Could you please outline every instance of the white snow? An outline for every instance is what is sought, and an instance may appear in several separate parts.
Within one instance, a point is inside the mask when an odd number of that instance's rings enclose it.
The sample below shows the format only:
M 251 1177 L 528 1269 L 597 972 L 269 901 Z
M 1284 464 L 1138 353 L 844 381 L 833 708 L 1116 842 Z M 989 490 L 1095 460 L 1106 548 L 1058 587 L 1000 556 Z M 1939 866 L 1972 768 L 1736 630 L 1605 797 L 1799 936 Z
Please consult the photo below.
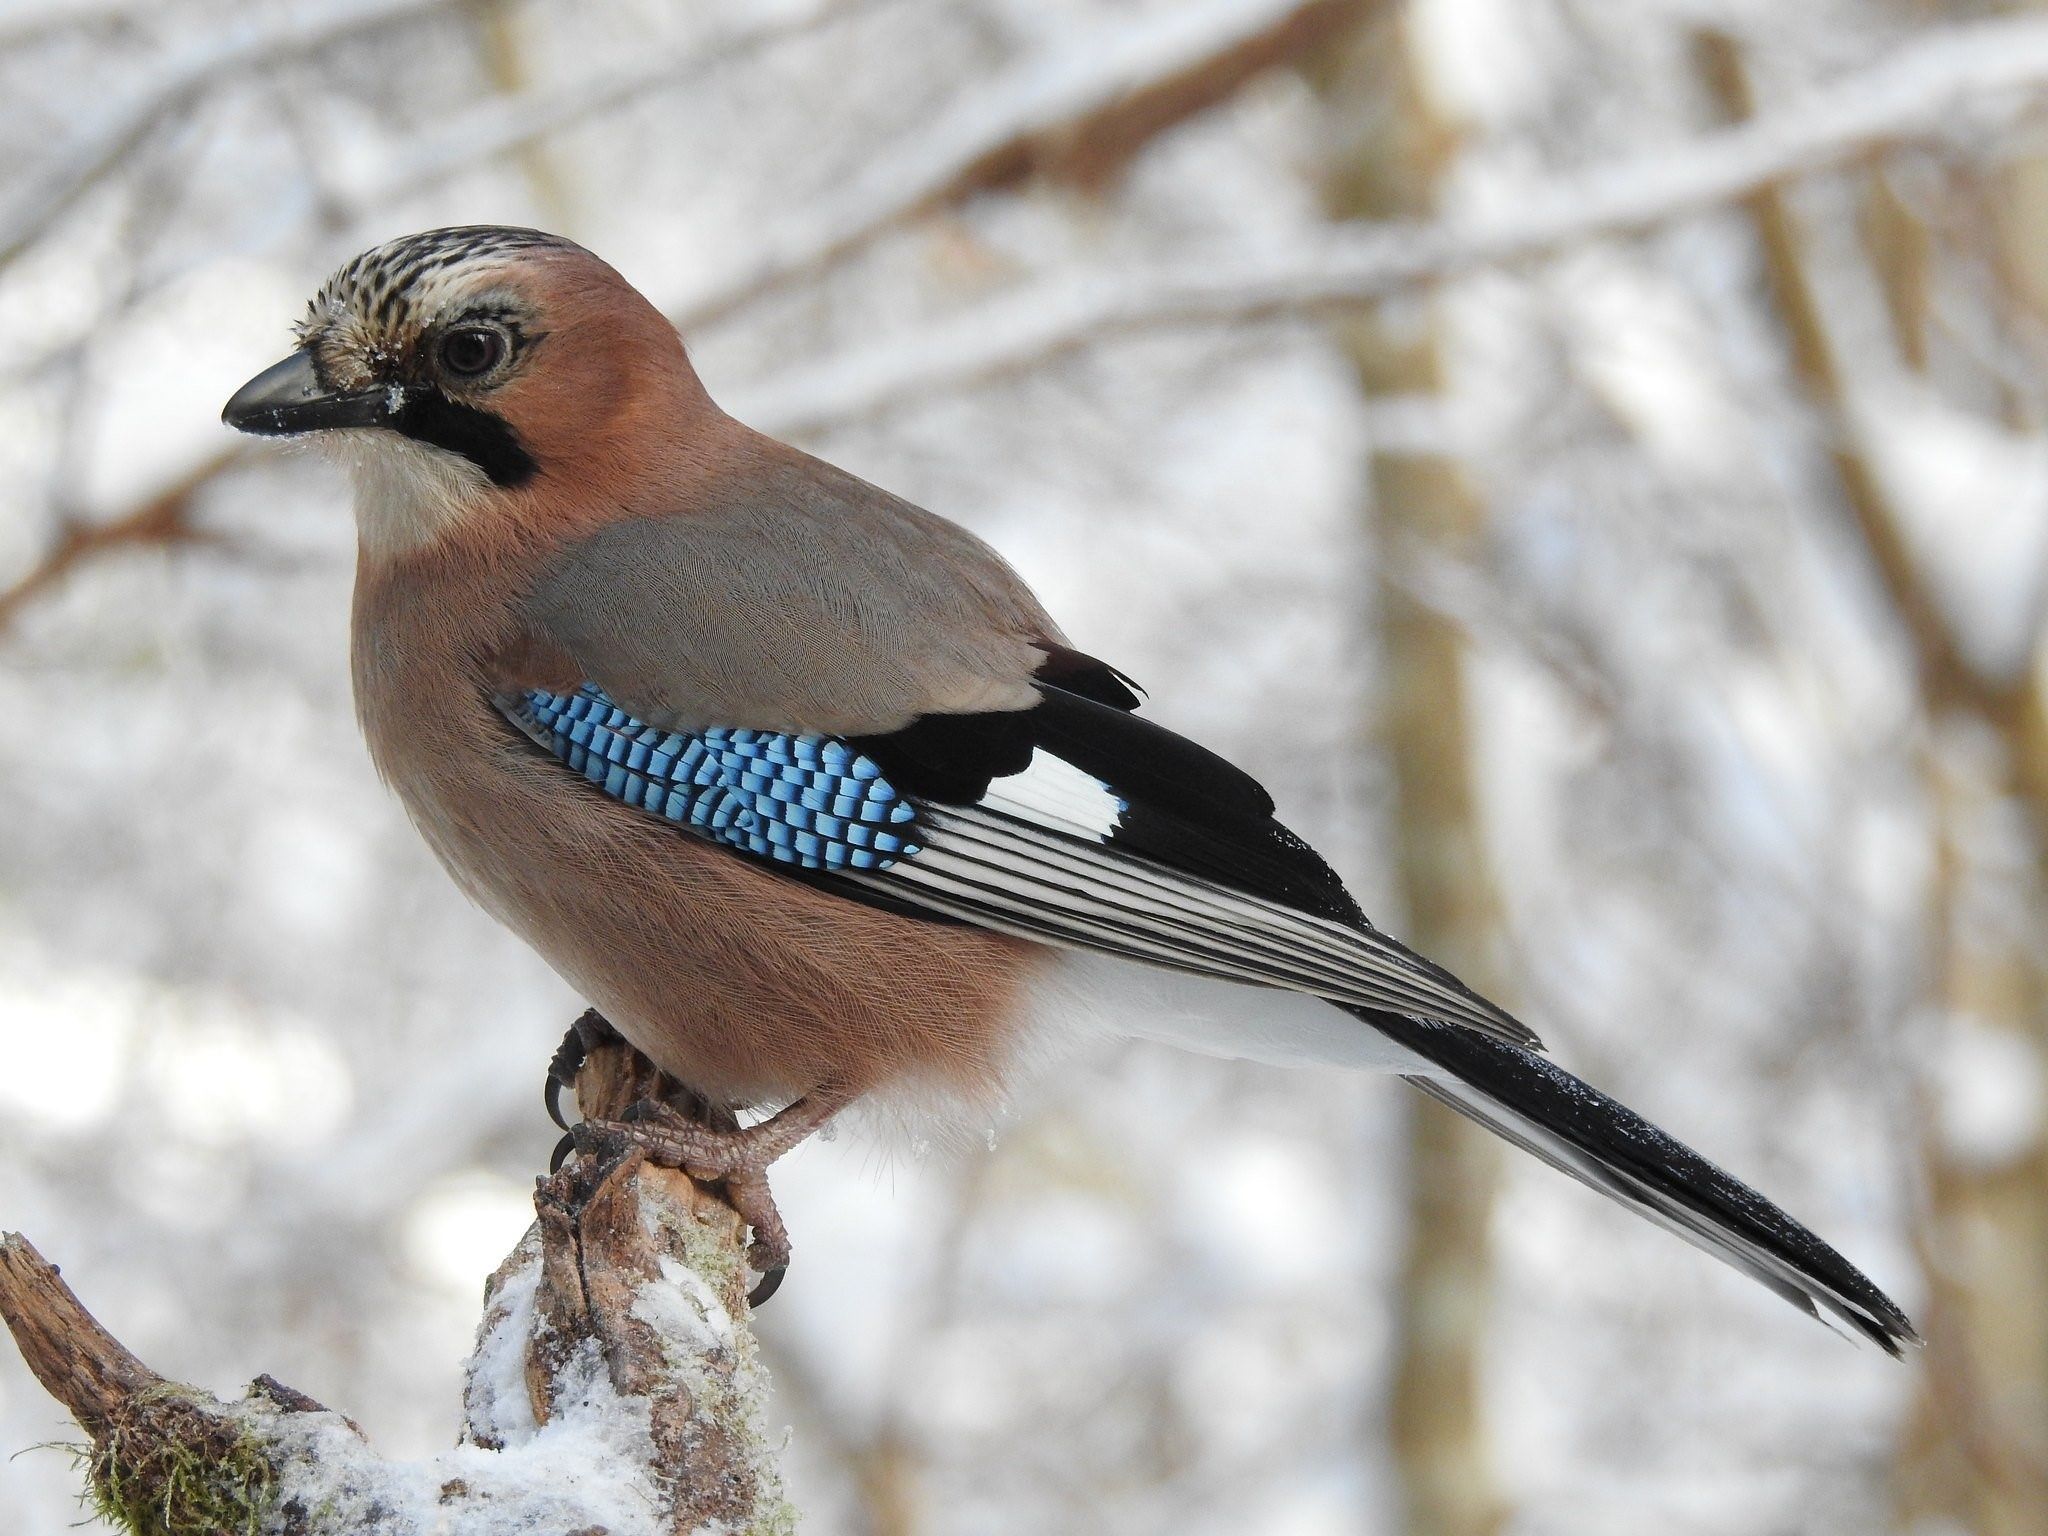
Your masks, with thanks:
M 474 1430 L 499 1444 L 468 1442 L 421 1460 L 386 1461 L 334 1416 L 261 1413 L 260 1428 L 286 1460 L 278 1494 L 320 1510 L 323 1528 L 360 1531 L 370 1536 L 548 1536 L 600 1526 L 611 1536 L 667 1536 L 647 1399 L 622 1397 L 612 1386 L 597 1342 L 585 1341 L 556 1376 L 551 1418 L 537 1425 L 527 1393 L 525 1363 L 541 1273 L 537 1231 L 525 1238 L 484 1322 L 470 1368 L 466 1410 Z M 700 1274 L 664 1258 L 661 1277 L 642 1286 L 632 1314 L 656 1328 L 672 1367 L 686 1379 L 697 1411 L 738 1425 L 761 1446 L 761 1384 L 750 1341 L 743 1341 Z M 759 1506 L 763 1530 L 778 1529 L 779 1489 L 770 1473 Z M 732 1360 L 729 1380 L 704 1371 L 712 1351 Z
M 553 1536 L 599 1524 L 612 1536 L 663 1536 L 659 1492 L 645 1474 L 652 1455 L 645 1400 L 623 1399 L 613 1390 L 593 1344 L 571 1368 L 555 1418 L 501 1452 L 467 1444 L 416 1462 L 388 1462 L 331 1415 L 287 1415 L 264 1424 L 276 1444 L 299 1453 L 279 1477 L 279 1495 L 319 1510 L 335 1529 L 359 1530 L 367 1536 L 438 1536 L 458 1529 L 466 1536 Z M 460 1527 L 452 1523 L 450 1485 L 463 1484 Z
M 710 1350 L 730 1350 L 736 1346 L 737 1332 L 733 1318 L 701 1275 L 664 1254 L 658 1264 L 666 1286 L 647 1286 L 636 1299 L 634 1313 L 681 1349 L 697 1355 Z

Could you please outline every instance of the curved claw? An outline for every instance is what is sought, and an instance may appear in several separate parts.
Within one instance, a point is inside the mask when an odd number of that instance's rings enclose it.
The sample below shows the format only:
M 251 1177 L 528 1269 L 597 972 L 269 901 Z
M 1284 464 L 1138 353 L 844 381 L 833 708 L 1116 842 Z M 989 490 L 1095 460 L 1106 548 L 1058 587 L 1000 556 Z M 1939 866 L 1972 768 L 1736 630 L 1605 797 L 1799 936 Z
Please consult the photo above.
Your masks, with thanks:
M 618 1033 L 595 1008 L 585 1010 L 573 1024 L 551 1058 L 544 1090 L 544 1105 L 551 1120 L 565 1132 L 572 1127 L 561 1109 L 560 1094 L 565 1087 L 573 1093 L 579 1072 L 592 1050 L 601 1045 L 621 1039 Z
M 549 1163 L 549 1175 L 559 1172 L 561 1168 L 575 1148 L 576 1139 L 573 1133 L 565 1133 L 558 1141 L 552 1152 Z
M 779 1290 L 787 1273 L 787 1265 L 778 1265 L 764 1272 L 747 1298 L 750 1309 L 759 1309 Z
M 570 1130 L 570 1124 L 563 1115 L 560 1104 L 560 1093 L 565 1087 L 573 1091 L 577 1076 L 590 1050 L 579 1021 L 567 1033 L 551 1058 L 544 1087 L 544 1103 L 550 1119 L 563 1131 Z
M 560 1105 L 560 1095 L 565 1083 L 551 1070 L 544 1086 L 544 1103 L 548 1116 L 557 1127 L 565 1132 L 569 1130 L 570 1124 L 563 1115 Z

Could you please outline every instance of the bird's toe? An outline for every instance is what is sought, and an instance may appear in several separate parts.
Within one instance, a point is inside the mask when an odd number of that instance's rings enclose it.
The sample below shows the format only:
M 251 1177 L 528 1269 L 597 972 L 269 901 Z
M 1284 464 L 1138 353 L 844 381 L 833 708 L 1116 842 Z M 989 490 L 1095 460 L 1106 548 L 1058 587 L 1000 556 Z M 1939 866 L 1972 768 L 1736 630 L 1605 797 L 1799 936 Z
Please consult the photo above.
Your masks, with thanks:
M 595 1008 L 585 1011 L 571 1026 L 551 1059 L 544 1087 L 544 1103 L 550 1119 L 565 1132 L 571 1127 L 561 1108 L 561 1093 L 566 1089 L 573 1095 L 578 1074 L 591 1052 L 603 1045 L 617 1042 L 622 1038 L 615 1029 Z

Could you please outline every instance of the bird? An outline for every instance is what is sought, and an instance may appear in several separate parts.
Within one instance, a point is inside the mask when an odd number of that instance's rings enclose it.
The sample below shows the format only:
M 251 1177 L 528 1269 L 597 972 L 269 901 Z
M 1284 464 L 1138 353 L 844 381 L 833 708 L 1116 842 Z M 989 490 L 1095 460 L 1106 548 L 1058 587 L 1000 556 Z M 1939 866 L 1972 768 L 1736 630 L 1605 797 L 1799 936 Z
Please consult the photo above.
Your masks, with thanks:
M 740 423 L 712 402 L 670 321 L 609 264 L 570 240 L 528 228 L 462 225 L 399 237 L 353 257 L 316 291 L 290 353 L 231 397 L 223 421 L 248 434 L 309 437 L 349 469 L 358 534 L 350 669 L 370 758 L 459 888 L 542 956 L 621 1035 L 715 1114 L 655 1105 L 614 1129 L 669 1165 L 723 1181 L 753 1233 L 750 1263 L 778 1277 L 792 1248 L 765 1178 L 770 1164 L 856 1102 L 897 1093 L 987 1103 L 1044 1034 L 1033 1006 L 1051 969 L 1076 952 L 1315 1000 L 1274 1010 L 1220 1048 L 1254 1059 L 1395 1070 L 1424 1093 L 1741 1271 L 1800 1308 L 1894 1353 L 1918 1338 L 1907 1315 L 1852 1263 L 1760 1194 L 1549 1059 L 1524 1023 L 1376 926 L 1251 775 L 1145 715 L 1132 678 L 1073 644 L 1002 556 L 965 528 Z

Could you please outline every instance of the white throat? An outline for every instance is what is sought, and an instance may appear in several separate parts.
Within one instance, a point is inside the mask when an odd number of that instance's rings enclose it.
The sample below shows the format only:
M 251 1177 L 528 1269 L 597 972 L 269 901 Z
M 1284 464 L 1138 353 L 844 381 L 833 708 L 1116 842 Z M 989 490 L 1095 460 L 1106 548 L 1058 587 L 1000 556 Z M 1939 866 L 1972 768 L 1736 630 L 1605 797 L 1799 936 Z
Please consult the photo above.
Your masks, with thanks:
M 445 529 L 471 513 L 494 488 L 482 469 L 458 454 L 384 430 L 348 430 L 320 434 L 320 445 L 348 468 L 353 481 L 359 534 L 366 549 L 381 555 L 402 554 L 432 542 Z

